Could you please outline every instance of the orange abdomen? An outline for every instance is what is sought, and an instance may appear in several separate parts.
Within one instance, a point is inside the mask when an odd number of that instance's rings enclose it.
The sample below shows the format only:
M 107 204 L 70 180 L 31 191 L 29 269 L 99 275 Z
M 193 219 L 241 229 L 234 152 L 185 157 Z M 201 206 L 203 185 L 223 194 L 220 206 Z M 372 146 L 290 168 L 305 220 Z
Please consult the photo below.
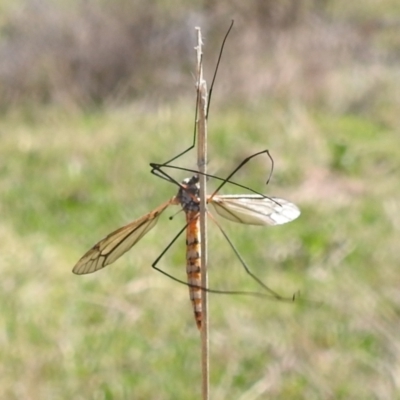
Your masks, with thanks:
M 188 284 L 197 286 L 198 287 L 189 286 L 189 292 L 191 301 L 192 301 L 196 323 L 199 329 L 201 328 L 202 320 L 202 300 L 201 279 L 201 260 L 200 237 L 200 221 L 198 212 L 189 211 L 186 214 L 187 225 L 186 236 L 187 251 L 186 256 L 187 261 L 186 268 L 188 279 Z

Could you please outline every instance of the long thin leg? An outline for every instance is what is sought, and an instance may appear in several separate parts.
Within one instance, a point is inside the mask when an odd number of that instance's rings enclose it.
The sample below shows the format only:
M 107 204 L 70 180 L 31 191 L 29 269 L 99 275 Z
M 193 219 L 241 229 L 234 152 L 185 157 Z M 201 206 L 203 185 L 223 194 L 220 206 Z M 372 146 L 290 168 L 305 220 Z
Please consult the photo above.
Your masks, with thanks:
M 154 163 L 150 163 L 153 168 L 152 173 L 156 176 L 170 182 L 180 185 L 176 180 L 169 176 L 166 172 L 161 170 L 162 165 Z M 168 165 L 166 165 L 167 168 L 176 169 L 189 172 L 196 174 L 201 174 L 214 179 L 221 181 L 225 181 L 227 179 L 210 174 L 204 174 L 197 170 L 192 169 L 188 168 Z M 240 187 L 260 196 L 267 198 L 267 196 L 248 187 L 232 181 L 226 181 L 234 186 Z
M 223 52 L 226 40 L 233 26 L 234 22 L 233 19 L 229 28 L 223 40 L 219 54 L 211 85 L 209 92 L 208 99 L 207 109 L 206 114 L 208 119 L 210 105 L 211 103 L 211 98 L 214 85 L 219 67 Z M 196 133 L 197 115 L 198 109 L 197 105 L 199 101 L 200 92 L 197 89 L 196 102 L 196 107 L 194 123 L 193 140 L 191 145 L 186 149 L 180 153 L 169 160 L 159 165 L 163 166 L 167 166 L 173 161 L 184 155 L 195 147 L 196 141 L 197 131 Z M 151 172 L 153 173 L 153 169 Z
M 182 156 L 191 150 L 195 147 L 196 141 L 197 131 L 196 133 L 198 107 L 197 106 L 199 99 L 199 90 L 197 90 L 196 101 L 196 106 L 194 123 L 194 127 L 192 144 L 186 149 L 180 153 L 169 160 L 163 163 L 157 165 L 164 166 L 168 166 L 168 164 Z M 151 173 L 154 173 L 152 168 Z
M 160 168 L 165 167 L 176 169 L 181 169 L 185 170 L 184 168 L 176 167 L 175 166 L 163 165 L 155 163 L 149 163 L 152 168 L 151 173 L 156 176 L 167 181 L 175 184 L 180 187 L 182 187 L 181 183 L 180 183 Z
M 161 253 L 151 265 L 154 269 L 173 280 L 186 286 L 202 289 L 200 290 L 205 291 L 211 293 L 231 295 L 244 295 L 256 297 L 264 297 L 271 298 L 282 301 L 291 302 L 295 299 L 293 298 L 287 298 L 280 296 L 271 290 L 269 294 L 256 292 L 244 291 L 230 291 L 218 290 L 212 289 L 190 284 L 186 281 L 177 278 L 161 269 L 156 266 L 161 259 L 170 248 L 176 241 L 179 237 L 186 229 L 188 224 L 186 224 L 178 233 Z M 261 285 L 263 285 L 261 281 L 259 281 Z M 256 281 L 258 279 L 255 277 Z
M 247 265 L 234 245 L 219 223 L 214 217 L 211 213 L 209 213 L 209 217 L 213 220 L 218 227 L 230 246 L 238 258 L 240 262 L 245 270 L 253 279 L 271 295 L 278 300 L 283 300 L 287 301 L 291 299 L 291 301 L 294 301 L 295 297 L 295 295 L 292 296 L 292 298 L 283 297 L 271 289 L 265 284 L 255 275 L 251 272 Z
M 208 101 L 206 113 L 208 120 L 209 110 L 211 102 L 212 93 L 217 74 L 222 56 L 224 48 L 227 38 L 229 35 L 234 24 L 234 20 L 232 20 L 227 32 L 223 40 L 217 62 L 213 77 L 208 96 Z
M 213 193 L 210 197 L 212 200 L 212 197 L 216 195 L 227 182 L 231 182 L 230 179 L 233 175 L 237 172 L 246 164 L 252 159 L 257 156 L 266 153 L 270 159 L 272 164 L 270 173 L 266 183 L 268 184 L 269 181 L 273 171 L 274 165 L 273 159 L 270 154 L 268 150 L 265 150 L 258 152 L 244 159 L 228 176 L 219 186 Z
M 222 181 L 222 182 L 210 197 L 210 199 L 217 194 L 226 183 L 230 183 L 231 184 L 245 189 L 253 193 L 268 198 L 265 195 L 250 188 L 230 180 L 233 175 L 253 158 L 259 155 L 266 153 L 270 159 L 272 163 L 271 170 L 268 179 L 266 183 L 268 184 L 273 171 L 274 163 L 272 158 L 268 150 L 263 150 L 248 157 L 241 162 L 238 167 L 235 168 L 234 171 L 229 174 L 227 178 L 223 178 L 210 174 L 204 174 L 208 177 L 218 180 Z M 170 165 L 166 165 L 155 163 L 150 163 L 151 168 L 152 168 L 151 172 L 155 175 L 159 177 L 176 183 L 176 181 L 172 178 L 164 171 L 160 170 L 163 167 L 191 172 L 197 174 L 202 174 L 199 171 L 192 169 Z

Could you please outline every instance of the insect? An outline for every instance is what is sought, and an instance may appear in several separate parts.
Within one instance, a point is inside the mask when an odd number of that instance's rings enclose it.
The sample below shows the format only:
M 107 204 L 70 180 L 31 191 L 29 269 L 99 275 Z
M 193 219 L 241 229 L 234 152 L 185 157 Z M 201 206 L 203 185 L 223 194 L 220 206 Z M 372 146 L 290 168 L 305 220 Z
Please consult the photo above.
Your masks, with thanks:
M 176 167 L 169 164 L 195 147 L 196 137 L 197 106 L 196 106 L 195 125 L 192 145 L 182 152 L 162 164 L 151 163 L 151 173 L 161 178 L 172 182 L 179 186 L 178 193 L 170 199 L 149 213 L 108 235 L 86 252 L 73 268 L 73 272 L 78 275 L 92 273 L 114 262 L 132 247 L 155 226 L 161 214 L 171 205 L 180 205 L 186 216 L 186 225 L 153 263 L 152 267 L 178 282 L 185 283 L 156 267 L 157 263 L 182 232 L 186 229 L 186 260 L 187 284 L 193 308 L 196 324 L 200 330 L 202 323 L 202 291 L 222 293 L 236 293 L 258 295 L 260 293 L 242 292 L 227 292 L 201 287 L 200 199 L 199 176 L 197 171 Z M 273 160 L 268 151 L 264 150 L 247 158 L 225 179 L 210 175 L 206 175 L 223 181 L 214 193 L 207 196 L 207 204 L 212 206 L 219 215 L 233 222 L 252 225 L 279 225 L 292 221 L 300 215 L 300 211 L 296 205 L 280 198 L 269 197 L 251 190 L 254 193 L 239 195 L 218 195 L 219 190 L 228 182 L 240 187 L 246 188 L 229 180 L 244 164 L 251 159 L 266 152 L 272 162 L 271 175 L 273 168 Z M 186 170 L 195 174 L 191 177 L 186 179 L 179 183 L 163 171 L 163 167 L 167 168 Z M 271 294 L 278 299 L 287 300 L 270 289 L 251 273 L 226 234 L 220 226 L 221 231 L 236 254 L 246 271 Z M 233 20 L 222 44 L 208 97 L 207 116 L 213 87 L 217 73 L 226 39 L 233 26 Z M 198 90 L 196 104 L 198 104 L 200 92 Z M 214 217 L 207 211 L 216 223 Z
M 203 288 L 201 286 L 201 275 L 200 226 L 199 217 L 200 207 L 199 176 L 196 174 L 191 177 L 183 180 L 176 195 L 149 213 L 121 228 L 111 233 L 91 248 L 77 263 L 73 269 L 74 274 L 87 274 L 92 273 L 114 262 L 132 247 L 155 226 L 161 214 L 171 205 L 180 205 L 186 216 L 186 240 L 187 246 L 186 257 L 187 261 L 186 268 L 190 297 L 193 307 L 196 324 L 200 330 L 202 322 L 202 313 L 201 296 Z M 207 204 L 211 205 L 219 215 L 234 222 L 252 225 L 279 225 L 292 221 L 300 215 L 300 211 L 296 205 L 280 198 L 267 197 L 261 194 L 225 195 L 219 195 L 215 192 L 207 197 Z

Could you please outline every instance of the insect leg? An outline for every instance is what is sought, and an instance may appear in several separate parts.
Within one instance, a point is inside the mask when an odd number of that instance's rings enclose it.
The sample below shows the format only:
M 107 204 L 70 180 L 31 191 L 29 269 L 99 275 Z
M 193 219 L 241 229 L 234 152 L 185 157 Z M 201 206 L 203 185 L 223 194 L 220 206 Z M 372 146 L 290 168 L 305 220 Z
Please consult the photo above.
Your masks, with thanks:
M 214 192 L 210 197 L 210 199 L 217 194 L 218 191 L 227 183 L 237 186 L 259 195 L 263 197 L 268 197 L 263 194 L 248 187 L 235 182 L 230 180 L 233 175 L 248 162 L 253 158 L 261 154 L 266 153 L 272 162 L 272 166 L 267 183 L 268 184 L 273 171 L 274 162 L 268 150 L 264 150 L 248 157 L 240 163 L 240 164 L 227 178 L 223 178 L 210 174 L 204 174 L 197 170 L 171 165 L 166 165 L 155 163 L 150 163 L 151 168 L 152 168 L 151 172 L 156 176 L 171 182 L 178 183 L 164 171 L 160 168 L 164 167 L 181 170 L 197 174 L 206 175 L 207 177 L 222 181 L 221 185 Z
M 211 85 L 208 96 L 208 101 L 206 113 L 206 118 L 208 119 L 209 110 L 211 102 L 211 97 L 218 70 L 222 56 L 223 50 L 228 36 L 233 26 L 234 22 L 233 19 L 229 28 L 223 40 L 219 54 Z M 197 125 L 198 107 L 200 93 L 197 88 L 196 103 L 196 107 L 194 123 L 193 140 L 191 145 L 186 149 L 182 152 L 175 156 L 169 160 L 159 165 L 163 166 L 167 166 L 173 161 L 177 159 L 191 150 L 195 147 L 197 133 L 196 129 Z M 153 173 L 153 169 L 151 172 Z M 201 62 L 202 64 L 202 59 Z
M 214 85 L 217 74 L 222 56 L 222 55 L 226 41 L 234 24 L 234 20 L 232 20 L 227 32 L 223 40 L 217 62 L 212 81 L 208 96 L 208 102 L 207 107 L 206 114 L 207 120 L 208 118 L 210 105 L 211 103 L 211 98 Z
M 291 297 L 285 297 L 280 295 L 270 288 L 260 280 L 257 276 L 252 273 L 243 259 L 239 252 L 233 244 L 226 233 L 218 222 L 213 215 L 209 213 L 209 217 L 213 220 L 218 227 L 239 260 L 246 272 L 262 287 L 271 295 L 278 300 L 293 301 L 295 300 L 295 294 Z
M 209 288 L 205 288 L 201 286 L 191 284 L 186 281 L 177 278 L 156 266 L 164 255 L 186 229 L 188 225 L 187 223 L 178 233 L 167 246 L 151 265 L 154 269 L 171 279 L 186 286 L 200 289 L 209 293 L 221 294 L 230 295 L 245 295 L 255 297 L 265 297 L 277 299 L 281 301 L 292 302 L 294 301 L 294 298 L 287 298 L 280 296 L 271 290 L 267 287 L 260 281 L 259 281 L 261 285 L 265 286 L 272 293 L 264 293 L 245 291 L 230 291 L 218 290 Z M 255 277 L 256 281 L 258 279 Z
M 169 160 L 163 163 L 157 165 L 164 166 L 168 166 L 168 164 L 182 156 L 194 148 L 196 143 L 197 130 L 196 129 L 198 111 L 198 107 L 197 106 L 199 99 L 200 94 L 199 90 L 197 90 L 196 101 L 196 107 L 194 123 L 193 140 L 191 145 L 186 149 L 180 153 Z M 152 168 L 151 173 L 154 173 Z
M 272 174 L 274 166 L 274 162 L 272 157 L 270 154 L 268 149 L 256 153 L 244 159 L 223 181 L 213 193 L 210 197 L 212 200 L 212 197 L 216 195 L 227 182 L 231 183 L 230 178 L 252 159 L 259 155 L 263 154 L 267 154 L 272 164 L 270 173 L 266 183 L 268 184 Z

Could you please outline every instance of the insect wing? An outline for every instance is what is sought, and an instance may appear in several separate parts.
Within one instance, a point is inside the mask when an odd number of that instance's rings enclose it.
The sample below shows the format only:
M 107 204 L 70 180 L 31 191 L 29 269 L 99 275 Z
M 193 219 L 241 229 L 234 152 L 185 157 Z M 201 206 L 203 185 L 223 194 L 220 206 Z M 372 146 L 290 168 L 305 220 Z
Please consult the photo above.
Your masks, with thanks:
M 96 271 L 114 262 L 134 245 L 148 232 L 155 226 L 161 213 L 174 201 L 170 200 L 151 212 L 125 226 L 118 229 L 107 236 L 90 249 L 78 262 L 73 269 L 74 274 L 88 274 Z
M 280 225 L 291 221 L 295 219 L 300 215 L 300 211 L 296 205 L 283 199 L 264 197 L 260 195 L 252 194 L 248 195 L 225 195 L 215 196 L 209 201 L 213 206 L 218 214 L 225 218 L 235 222 L 253 225 Z

